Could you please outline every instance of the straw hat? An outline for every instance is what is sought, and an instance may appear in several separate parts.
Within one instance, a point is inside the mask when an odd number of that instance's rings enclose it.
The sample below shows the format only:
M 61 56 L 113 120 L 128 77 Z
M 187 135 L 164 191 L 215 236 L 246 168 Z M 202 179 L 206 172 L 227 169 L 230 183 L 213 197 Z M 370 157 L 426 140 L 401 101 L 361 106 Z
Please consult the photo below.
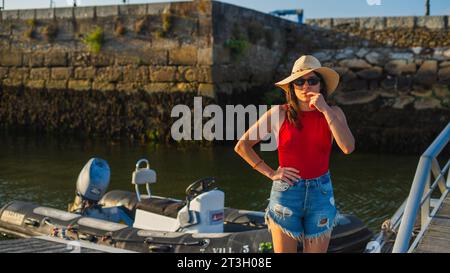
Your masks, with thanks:
M 334 92 L 339 82 L 339 74 L 332 69 L 326 67 L 322 67 L 318 59 L 311 55 L 304 55 L 297 59 L 293 66 L 291 75 L 284 79 L 274 84 L 280 87 L 287 92 L 289 89 L 289 83 L 303 76 L 304 75 L 314 71 L 322 76 L 325 83 L 325 88 L 329 96 L 333 92 Z

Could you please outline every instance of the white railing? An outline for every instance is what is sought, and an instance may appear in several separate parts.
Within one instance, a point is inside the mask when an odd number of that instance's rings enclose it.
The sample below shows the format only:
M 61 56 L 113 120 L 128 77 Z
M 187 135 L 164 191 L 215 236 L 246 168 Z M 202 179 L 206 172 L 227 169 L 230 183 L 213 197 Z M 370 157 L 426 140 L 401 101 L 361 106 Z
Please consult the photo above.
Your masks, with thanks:
M 442 150 L 446 147 L 450 139 L 450 122 L 422 155 L 419 161 L 409 195 L 407 199 L 397 236 L 393 248 L 393 253 L 397 253 L 412 252 L 419 242 L 435 214 L 448 194 L 450 183 L 450 171 L 448 172 L 446 181 L 444 177 L 449 168 L 450 162 L 450 157 L 447 161 L 443 169 L 440 168 L 437 158 Z M 419 208 L 420 208 L 420 231 L 410 246 L 411 238 Z M 431 195 L 437 187 L 439 187 L 440 196 L 430 212 L 430 207 Z M 430 187 L 431 174 L 435 179 Z

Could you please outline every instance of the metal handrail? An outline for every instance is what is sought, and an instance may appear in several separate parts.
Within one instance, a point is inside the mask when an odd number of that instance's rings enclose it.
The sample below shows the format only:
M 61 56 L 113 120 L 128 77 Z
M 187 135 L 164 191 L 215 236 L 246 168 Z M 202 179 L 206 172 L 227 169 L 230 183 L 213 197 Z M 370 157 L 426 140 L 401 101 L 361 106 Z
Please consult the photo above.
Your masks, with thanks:
M 430 203 L 431 193 L 442 178 L 444 172 L 440 172 L 439 176 L 435 174 L 436 180 L 431 188 L 429 187 L 430 183 L 430 177 L 432 169 L 437 163 L 437 157 L 450 140 L 450 121 L 444 129 L 422 155 L 419 161 L 409 195 L 407 199 L 403 215 L 397 236 L 393 248 L 393 253 L 403 253 L 408 251 L 409 245 L 417 214 L 419 207 L 421 208 L 421 230 L 420 234 L 423 234 L 425 227 L 430 223 Z M 448 193 L 448 182 L 450 179 L 450 170 L 449 174 L 443 195 Z M 426 186 L 428 186 L 428 191 L 424 194 Z M 444 170 L 447 169 L 449 164 L 447 163 Z M 413 245 L 417 244 L 417 238 Z M 437 208 L 433 210 L 436 212 Z M 443 197 L 439 200 L 442 201 Z

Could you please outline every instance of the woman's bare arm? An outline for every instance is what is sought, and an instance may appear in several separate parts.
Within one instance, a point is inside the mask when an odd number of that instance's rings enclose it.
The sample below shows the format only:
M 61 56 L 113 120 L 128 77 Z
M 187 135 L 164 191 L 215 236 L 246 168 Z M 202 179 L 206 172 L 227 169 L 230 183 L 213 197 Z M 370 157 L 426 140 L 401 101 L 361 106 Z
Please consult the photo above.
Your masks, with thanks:
M 234 149 L 242 158 L 256 170 L 267 177 L 272 180 L 279 179 L 289 183 L 298 179 L 298 171 L 292 168 L 279 168 L 274 170 L 264 162 L 252 147 L 257 144 L 271 132 L 271 122 L 273 111 L 279 111 L 279 106 L 275 106 L 268 111 L 254 124 L 244 134 L 239 140 Z M 263 127 L 263 130 L 259 129 Z
M 326 118 L 336 142 L 340 148 L 345 154 L 349 154 L 354 151 L 355 147 L 355 140 L 348 126 L 345 115 L 341 108 L 337 106 L 329 107 L 329 110 L 324 112 Z

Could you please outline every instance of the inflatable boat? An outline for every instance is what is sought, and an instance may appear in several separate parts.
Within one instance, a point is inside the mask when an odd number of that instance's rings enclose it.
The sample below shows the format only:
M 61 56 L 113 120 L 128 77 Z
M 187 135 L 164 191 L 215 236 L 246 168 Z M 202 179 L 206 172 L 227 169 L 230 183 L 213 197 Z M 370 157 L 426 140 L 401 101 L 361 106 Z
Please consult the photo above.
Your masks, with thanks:
M 214 178 L 203 178 L 188 186 L 186 190 L 186 201 L 150 195 L 150 185 L 156 182 L 156 172 L 150 168 L 146 159 L 139 160 L 132 175 L 132 183 L 135 187 L 135 192 L 116 190 L 106 192 L 109 182 L 109 168 L 105 160 L 93 158 L 84 167 L 77 179 L 77 195 L 73 204 L 69 205 L 69 212 L 28 202 L 13 201 L 0 208 L 0 232 L 14 236 L 23 237 L 46 235 L 71 240 L 79 240 L 139 252 L 200 253 L 258 253 L 273 252 L 271 237 L 264 220 L 264 212 L 243 210 L 224 207 L 224 193 L 216 187 Z M 352 215 L 340 214 L 337 226 L 333 230 L 328 252 L 363 252 L 373 234 L 362 221 Z M 147 194 L 140 194 L 139 185 L 146 185 Z M 302 242 L 298 243 L 298 251 L 302 252 Z M 146 167 L 141 167 L 142 163 L 146 163 Z

